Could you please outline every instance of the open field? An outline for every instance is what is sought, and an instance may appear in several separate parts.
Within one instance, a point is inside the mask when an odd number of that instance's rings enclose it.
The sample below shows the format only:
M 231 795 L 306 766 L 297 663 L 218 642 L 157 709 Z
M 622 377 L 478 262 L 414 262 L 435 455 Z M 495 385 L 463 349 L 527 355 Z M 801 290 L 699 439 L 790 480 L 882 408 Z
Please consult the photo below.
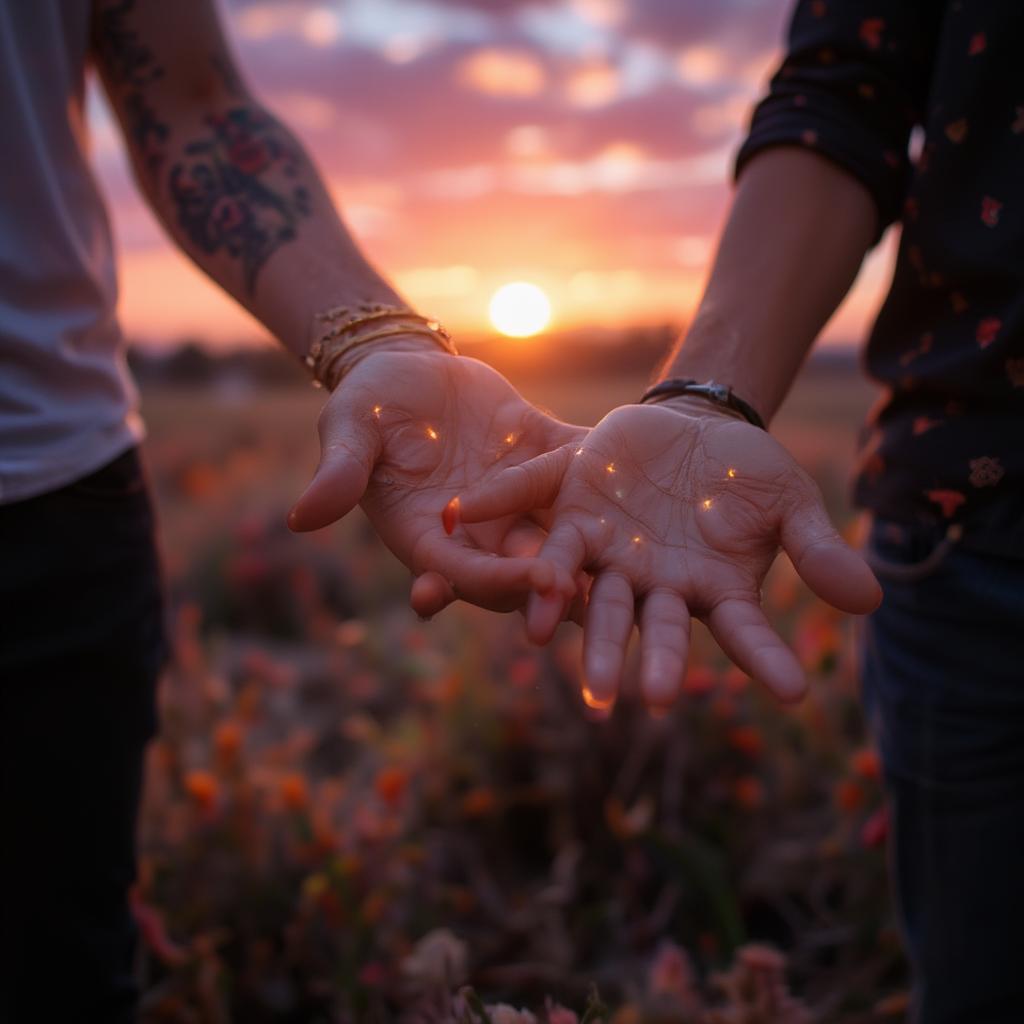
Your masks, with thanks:
M 144 864 L 136 901 L 143 928 L 147 1021 L 240 1023 L 463 1020 L 449 995 L 468 982 L 488 1001 L 526 1006 L 554 1024 L 573 1021 L 546 998 L 583 1013 L 594 983 L 616 1024 L 639 1022 L 857 1022 L 897 1020 L 905 975 L 886 894 L 884 844 L 886 825 L 876 760 L 867 746 L 857 704 L 850 624 L 812 601 L 783 561 L 770 575 L 765 597 L 815 679 L 813 695 L 796 709 L 781 710 L 726 664 L 705 636 L 698 637 L 684 698 L 667 718 L 652 720 L 627 692 L 609 723 L 590 721 L 578 697 L 579 632 L 566 626 L 549 649 L 528 648 L 517 620 L 458 607 L 423 625 L 405 607 L 409 576 L 382 548 L 358 513 L 336 528 L 303 538 L 288 534 L 283 517 L 317 461 L 313 422 L 323 393 L 288 389 L 258 393 L 227 387 L 201 393 L 159 390 L 144 394 L 150 468 L 158 494 L 176 654 L 163 685 L 163 731 L 152 751 L 143 833 Z M 832 374 L 810 374 L 797 386 L 774 429 L 821 483 L 837 520 L 851 521 L 844 495 L 857 425 L 872 397 L 864 383 Z M 588 422 L 641 391 L 643 378 L 625 377 L 564 382 L 516 381 L 528 397 L 575 421 Z M 781 960 L 754 942 L 782 950 L 793 998 L 782 998 Z

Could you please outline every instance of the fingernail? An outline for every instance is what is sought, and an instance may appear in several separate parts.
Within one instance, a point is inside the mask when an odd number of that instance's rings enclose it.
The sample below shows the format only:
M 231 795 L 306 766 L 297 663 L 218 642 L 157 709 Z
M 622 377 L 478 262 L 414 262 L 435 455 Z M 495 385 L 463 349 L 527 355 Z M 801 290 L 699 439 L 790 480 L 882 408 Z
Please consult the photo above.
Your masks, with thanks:
M 460 502 L 458 497 L 456 496 L 446 505 L 442 513 L 442 521 L 446 534 L 450 536 L 454 531 L 459 521 Z
M 606 696 L 595 693 L 588 685 L 584 684 L 582 688 L 582 697 L 587 707 L 595 711 L 605 711 L 610 712 L 614 704 L 615 700 L 614 695 Z

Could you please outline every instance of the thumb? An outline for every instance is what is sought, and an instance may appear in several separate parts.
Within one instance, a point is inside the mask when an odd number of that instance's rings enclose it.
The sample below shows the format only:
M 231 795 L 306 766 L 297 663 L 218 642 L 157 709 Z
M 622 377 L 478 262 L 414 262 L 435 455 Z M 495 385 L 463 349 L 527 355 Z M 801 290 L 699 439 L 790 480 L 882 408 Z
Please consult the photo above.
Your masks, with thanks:
M 575 450 L 575 445 L 565 445 L 520 464 L 506 468 L 491 479 L 472 487 L 452 501 L 446 511 L 446 527 L 455 519 L 467 523 L 485 522 L 511 515 L 523 515 L 538 509 L 550 507 L 554 502 Z
M 326 407 L 320 422 L 321 458 L 312 480 L 288 514 L 288 525 L 293 531 L 302 532 L 317 530 L 345 516 L 362 499 L 381 449 L 381 438 L 376 424 L 344 410 L 331 415 Z
M 819 597 L 839 610 L 854 614 L 866 614 L 876 609 L 882 600 L 881 588 L 871 569 L 860 555 L 845 543 L 831 522 L 816 489 L 804 488 L 798 500 L 790 507 L 782 521 L 781 538 L 782 545 L 800 577 Z

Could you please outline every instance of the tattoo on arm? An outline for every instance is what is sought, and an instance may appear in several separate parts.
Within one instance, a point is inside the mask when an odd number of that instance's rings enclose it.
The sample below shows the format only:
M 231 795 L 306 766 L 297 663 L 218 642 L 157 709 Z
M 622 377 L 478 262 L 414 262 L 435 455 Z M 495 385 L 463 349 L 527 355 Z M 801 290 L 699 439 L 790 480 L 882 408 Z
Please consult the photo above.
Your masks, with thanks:
M 164 149 L 169 138 L 169 126 L 161 121 L 146 99 L 146 91 L 151 85 L 164 77 L 164 69 L 158 65 L 152 52 L 140 39 L 137 33 L 127 22 L 135 8 L 136 0 L 114 0 L 109 3 L 98 3 L 94 23 L 94 46 L 113 84 L 121 91 L 129 136 L 147 172 L 155 179 L 159 176 L 165 157 Z
M 181 226 L 196 248 L 211 255 L 222 251 L 240 261 L 247 291 L 252 295 L 259 270 L 279 245 L 296 238 L 298 221 L 310 214 L 309 189 L 296 181 L 300 164 L 290 145 L 281 139 L 281 130 L 273 119 L 249 107 L 240 107 L 206 119 L 210 135 L 189 144 L 184 151 L 188 160 L 176 163 L 170 170 L 169 187 Z M 261 177 L 270 170 L 277 170 L 286 178 L 284 187 L 270 187 Z
M 240 263 L 246 292 L 253 295 L 259 270 L 280 246 L 296 237 L 299 222 L 311 212 L 310 190 L 298 180 L 302 166 L 299 153 L 279 124 L 254 104 L 247 104 L 245 87 L 224 54 L 211 55 L 211 64 L 234 107 L 204 116 L 205 134 L 187 143 L 177 159 L 169 152 L 172 127 L 161 118 L 151 101 L 151 87 L 173 75 L 174 69 L 164 69 L 132 23 L 138 0 L 95 0 L 94 45 L 123 108 L 128 137 L 154 190 L 165 186 L 184 236 L 203 254 L 225 253 Z

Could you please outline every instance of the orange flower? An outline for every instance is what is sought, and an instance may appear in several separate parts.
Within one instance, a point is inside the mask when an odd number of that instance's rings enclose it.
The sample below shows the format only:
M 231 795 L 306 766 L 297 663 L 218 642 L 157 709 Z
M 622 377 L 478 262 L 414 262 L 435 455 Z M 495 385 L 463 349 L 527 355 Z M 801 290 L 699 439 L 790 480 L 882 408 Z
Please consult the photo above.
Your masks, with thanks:
M 184 782 L 186 792 L 200 810 L 205 814 L 210 814 L 214 810 L 219 794 L 219 787 L 216 779 L 210 772 L 202 770 L 195 770 L 186 775 Z
M 867 780 L 880 780 L 882 773 L 882 767 L 879 755 L 873 748 L 863 748 L 851 754 L 850 765 L 853 773 Z
M 753 726 L 736 726 L 727 732 L 727 739 L 730 746 L 734 749 L 752 758 L 759 756 L 763 750 L 763 739 L 758 729 Z
M 361 915 L 368 924 L 375 924 L 381 920 L 389 904 L 389 898 L 385 892 L 379 889 L 375 889 L 368 894 L 361 906 Z
M 857 811 L 862 807 L 865 801 L 865 792 L 859 783 L 853 780 L 841 780 L 836 786 L 834 795 L 835 803 L 840 810 L 850 813 Z
M 308 785 L 304 777 L 296 773 L 290 773 L 283 778 L 280 785 L 280 795 L 284 806 L 288 811 L 297 812 L 304 810 L 309 804 L 309 796 Z
M 375 780 L 375 790 L 379 798 L 390 806 L 395 806 L 400 802 L 406 790 L 408 782 L 408 772 L 401 767 L 393 766 L 380 771 Z
M 469 817 L 484 817 L 494 812 L 498 802 L 496 794 L 491 787 L 481 786 L 471 790 L 464 795 L 461 802 L 462 813 Z
M 687 671 L 682 688 L 683 693 L 688 696 L 700 696 L 708 693 L 715 688 L 716 679 L 715 675 L 707 666 L 695 665 Z
M 628 811 L 618 797 L 612 796 L 606 801 L 605 810 L 606 823 L 614 835 L 622 841 L 646 832 L 651 826 L 654 814 L 654 804 L 649 796 L 641 797 Z
M 235 764 L 242 746 L 243 734 L 241 727 L 238 722 L 228 719 L 219 724 L 214 732 L 213 745 L 218 760 L 222 766 L 227 767 Z
M 737 804 L 747 810 L 755 810 L 763 805 L 765 796 L 763 784 L 756 776 L 746 775 L 739 778 L 733 783 L 733 796 Z
M 743 692 L 748 686 L 750 682 L 750 677 L 735 665 L 730 665 L 723 675 L 722 681 L 727 692 L 734 694 Z

